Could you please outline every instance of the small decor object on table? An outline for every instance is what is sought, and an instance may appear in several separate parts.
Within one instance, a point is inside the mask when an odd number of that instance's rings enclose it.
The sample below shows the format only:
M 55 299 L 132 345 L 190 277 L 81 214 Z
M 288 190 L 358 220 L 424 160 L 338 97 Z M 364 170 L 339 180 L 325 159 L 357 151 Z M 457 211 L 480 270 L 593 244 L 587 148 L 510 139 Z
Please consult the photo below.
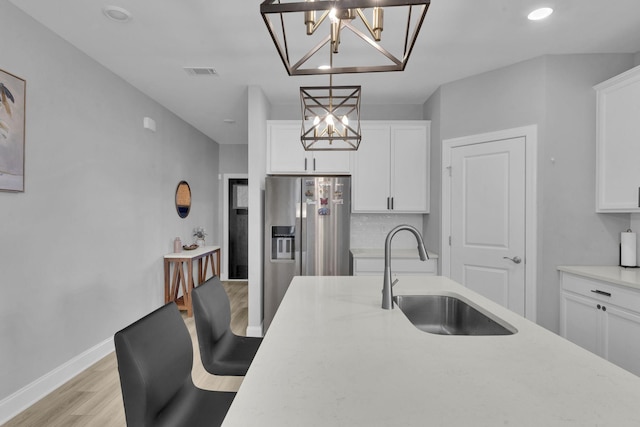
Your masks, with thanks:
M 174 241 L 174 253 L 178 253 L 181 252 L 182 248 L 182 243 L 179 237 L 176 237 Z
M 206 230 L 202 227 L 195 227 L 194 230 L 193 235 L 196 239 L 196 243 L 199 247 L 203 247 L 205 246 L 205 242 Z

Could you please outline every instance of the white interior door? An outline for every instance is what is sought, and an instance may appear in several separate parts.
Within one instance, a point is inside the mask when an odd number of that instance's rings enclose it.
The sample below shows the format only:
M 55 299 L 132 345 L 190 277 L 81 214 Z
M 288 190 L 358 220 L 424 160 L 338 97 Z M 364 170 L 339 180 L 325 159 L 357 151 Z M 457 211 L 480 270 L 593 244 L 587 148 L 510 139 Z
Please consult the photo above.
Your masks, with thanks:
M 451 223 L 450 274 L 452 279 L 506 307 L 519 314 L 525 316 L 525 246 L 526 145 L 524 136 L 455 147 L 451 148 Z

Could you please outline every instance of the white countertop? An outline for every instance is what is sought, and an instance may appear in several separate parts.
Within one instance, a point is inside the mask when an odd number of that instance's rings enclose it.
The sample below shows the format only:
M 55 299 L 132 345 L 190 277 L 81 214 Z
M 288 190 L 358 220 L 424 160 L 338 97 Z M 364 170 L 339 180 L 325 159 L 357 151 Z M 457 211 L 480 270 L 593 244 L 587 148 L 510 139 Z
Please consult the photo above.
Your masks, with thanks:
M 415 328 L 399 309 L 381 310 L 381 285 L 378 277 L 356 276 L 352 277 L 295 277 L 246 376 L 223 424 L 227 427 L 266 426 L 445 426 L 449 427 L 484 426 L 640 426 L 640 378 L 571 343 L 442 276 L 402 277 L 394 289 L 395 294 L 457 294 L 497 316 L 519 330 L 511 336 L 444 336 L 425 333 Z
M 353 258 L 384 258 L 384 249 L 376 248 L 352 248 L 351 251 Z M 398 258 L 419 259 L 419 256 L 417 248 L 413 249 L 392 249 L 391 255 L 393 259 Z M 427 251 L 429 259 L 437 259 L 439 256 L 435 252 Z
M 598 280 L 606 281 L 615 284 L 640 290 L 640 268 L 625 268 L 617 266 L 557 266 L 558 270 Z
M 208 253 L 213 252 L 220 250 L 220 246 L 204 246 L 191 250 L 184 250 L 184 249 L 180 252 L 175 253 L 171 253 L 163 256 L 166 259 L 183 259 L 192 258 L 190 259 L 196 258 Z

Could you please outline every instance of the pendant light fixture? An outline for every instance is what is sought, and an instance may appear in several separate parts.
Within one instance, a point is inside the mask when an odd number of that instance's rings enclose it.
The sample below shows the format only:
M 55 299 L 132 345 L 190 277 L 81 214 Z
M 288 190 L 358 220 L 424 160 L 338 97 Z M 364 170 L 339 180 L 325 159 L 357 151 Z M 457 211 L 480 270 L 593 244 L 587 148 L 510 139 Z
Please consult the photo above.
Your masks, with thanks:
M 260 5 L 261 14 L 282 60 L 289 75 L 335 74 L 369 72 L 401 71 L 405 68 L 430 4 L 430 0 L 266 0 Z M 322 58 L 323 47 L 329 45 L 331 53 L 345 52 L 331 69 L 321 66 L 327 63 Z
M 333 75 L 329 75 L 329 86 L 317 86 L 301 87 L 300 92 L 302 115 L 301 143 L 306 151 L 354 151 L 358 149 L 361 141 L 360 112 L 361 86 L 333 86 Z M 333 52 L 330 56 L 331 67 L 333 58 Z

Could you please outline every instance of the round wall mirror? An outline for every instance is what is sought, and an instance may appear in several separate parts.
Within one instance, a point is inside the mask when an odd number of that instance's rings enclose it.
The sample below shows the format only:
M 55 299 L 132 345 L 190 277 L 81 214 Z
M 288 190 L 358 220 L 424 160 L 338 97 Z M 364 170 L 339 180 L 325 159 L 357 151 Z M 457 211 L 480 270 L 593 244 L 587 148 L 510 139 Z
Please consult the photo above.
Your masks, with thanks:
M 178 215 L 182 218 L 186 218 L 189 213 L 191 205 L 191 193 L 189 184 L 185 181 L 181 181 L 178 185 L 176 191 L 175 198 L 175 202 Z

